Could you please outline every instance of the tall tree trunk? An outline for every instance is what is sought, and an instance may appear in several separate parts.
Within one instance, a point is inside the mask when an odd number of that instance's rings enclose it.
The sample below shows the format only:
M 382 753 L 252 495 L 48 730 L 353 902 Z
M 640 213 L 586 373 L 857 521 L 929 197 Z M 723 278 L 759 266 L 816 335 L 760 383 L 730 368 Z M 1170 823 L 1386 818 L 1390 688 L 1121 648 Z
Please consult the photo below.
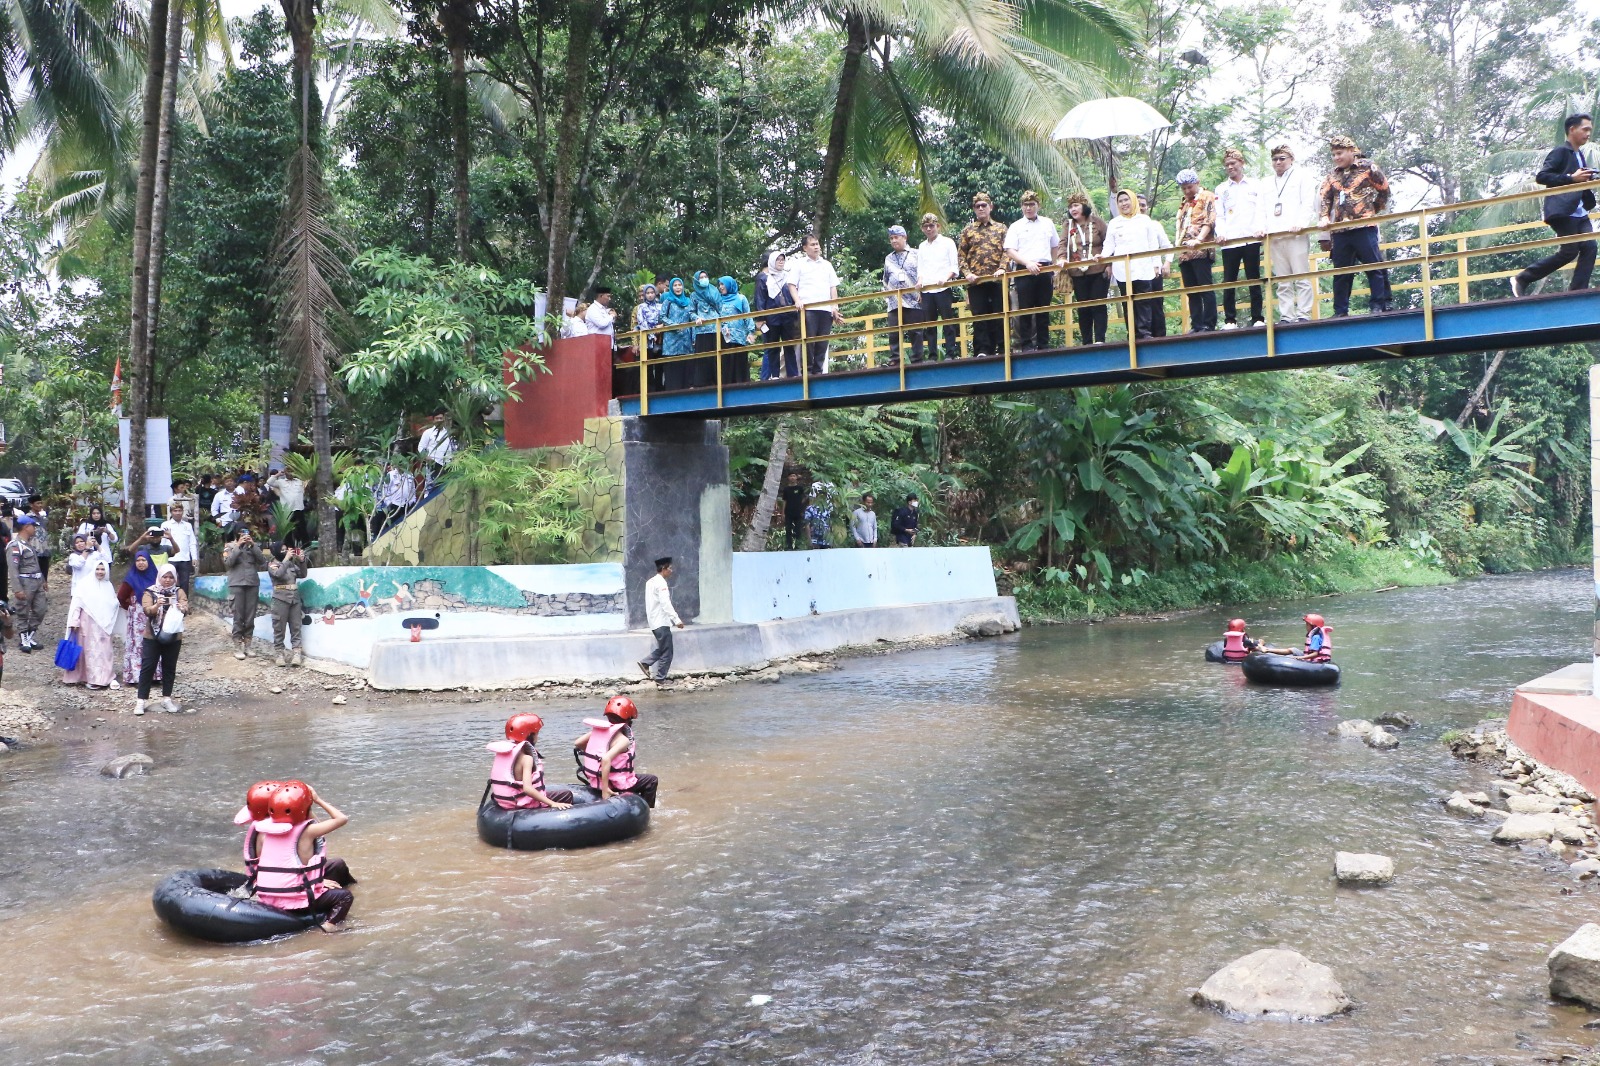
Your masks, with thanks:
M 125 503 L 132 528 L 140 528 L 146 497 L 144 460 L 146 433 L 145 421 L 149 413 L 150 379 L 148 314 L 151 229 L 163 82 L 166 63 L 168 0 L 152 0 L 148 22 L 147 68 L 143 96 L 141 143 L 135 205 L 133 261 L 130 308 L 130 352 L 124 380 L 129 392 L 130 439 Z
M 161 117 L 158 133 L 156 181 L 152 204 L 149 295 L 147 313 L 147 356 L 152 373 L 147 376 L 152 382 L 159 348 L 158 336 L 168 208 L 170 193 L 177 84 L 181 58 L 183 23 L 183 0 L 179 0 L 169 9 L 165 68 L 162 86 Z
M 454 153 L 454 174 L 456 257 L 462 263 L 470 262 L 470 207 L 469 190 L 470 132 L 468 124 L 465 55 L 471 20 L 474 14 L 472 0 L 451 0 L 442 8 L 441 19 L 451 62 L 448 106 Z
M 1455 420 L 1458 426 L 1464 426 L 1472 417 L 1482 402 L 1495 375 L 1506 357 L 1506 349 L 1497 350 L 1476 388 Z
M 571 0 L 569 7 L 569 28 L 564 73 L 565 86 L 557 132 L 557 146 L 549 215 L 547 272 L 548 296 L 547 313 L 560 314 L 567 287 L 567 269 L 575 211 L 575 189 L 580 127 L 586 101 L 590 54 L 593 48 L 595 28 L 602 10 L 600 0 Z
M 854 107 L 861 68 L 870 39 L 868 23 L 862 15 L 852 12 L 846 14 L 845 23 L 847 38 L 833 108 L 822 173 L 819 183 L 813 223 L 816 236 L 825 246 L 830 230 L 832 213 L 835 206 L 852 111 Z
M 764 551 L 769 537 L 772 520 L 788 454 L 789 418 L 783 415 L 777 421 L 763 484 L 763 488 L 740 550 L 746 552 Z

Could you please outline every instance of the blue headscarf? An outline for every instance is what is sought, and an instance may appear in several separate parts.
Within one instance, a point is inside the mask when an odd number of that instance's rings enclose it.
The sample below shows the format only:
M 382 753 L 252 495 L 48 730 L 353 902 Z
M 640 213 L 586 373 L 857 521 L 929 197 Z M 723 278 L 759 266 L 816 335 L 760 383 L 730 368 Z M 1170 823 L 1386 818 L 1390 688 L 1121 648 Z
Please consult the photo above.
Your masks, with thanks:
M 135 604 L 140 602 L 145 591 L 154 585 L 158 576 L 157 568 L 148 550 L 140 548 L 134 555 L 134 560 L 143 557 L 148 565 L 146 570 L 141 572 L 135 563 L 131 563 L 124 579 L 132 591 Z
M 675 277 L 669 280 L 667 292 L 661 294 L 661 301 L 665 304 L 680 307 L 686 310 L 692 306 L 691 299 L 688 293 L 679 294 L 673 291 L 673 285 L 683 285 L 683 278 Z

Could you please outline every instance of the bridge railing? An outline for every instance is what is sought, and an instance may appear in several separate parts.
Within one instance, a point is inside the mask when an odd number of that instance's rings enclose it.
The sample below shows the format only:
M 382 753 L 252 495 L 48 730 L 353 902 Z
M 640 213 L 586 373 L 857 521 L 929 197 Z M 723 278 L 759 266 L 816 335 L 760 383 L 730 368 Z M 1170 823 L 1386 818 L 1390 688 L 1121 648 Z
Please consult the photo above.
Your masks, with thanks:
M 812 376 L 805 347 L 825 341 L 824 373 L 896 368 L 904 391 L 911 333 L 923 334 L 931 359 L 946 326 L 956 326 L 962 353 L 968 349 L 974 323 L 999 322 L 1003 349 L 985 358 L 1004 361 L 1004 378 L 1011 380 L 1012 320 L 1023 315 L 1049 315 L 1049 349 L 1084 347 L 1074 312 L 1099 305 L 1114 310 L 1105 345 L 1127 348 L 1130 369 L 1139 370 L 1138 349 L 1144 342 L 1132 330 L 1136 303 L 1156 302 L 1190 332 L 1189 295 L 1261 286 L 1268 357 L 1276 355 L 1277 284 L 1307 279 L 1314 283 L 1313 319 L 1325 318 L 1333 278 L 1389 269 L 1393 309 L 1423 312 L 1426 340 L 1433 340 L 1433 308 L 1509 297 L 1508 279 L 1530 263 L 1527 254 L 1600 237 L 1600 233 L 1561 237 L 1532 235 L 1549 229 L 1541 219 L 1462 229 L 1451 228 L 1493 208 L 1528 204 L 1555 195 L 1600 187 L 1598 181 L 1389 213 L 1376 217 L 1197 246 L 1208 251 L 1262 243 L 1262 277 L 1136 294 L 1126 284 L 1116 296 L 1077 301 L 1057 283 L 1048 306 L 1015 307 L 1010 281 L 1033 272 L 1018 268 L 983 277 L 980 283 L 1001 282 L 1001 311 L 974 316 L 964 300 L 957 318 L 887 325 L 887 311 L 858 308 L 908 294 L 967 287 L 965 279 L 848 296 L 808 306 L 814 311 L 841 309 L 841 316 L 825 336 L 808 336 L 805 314 L 793 306 L 618 333 L 619 344 L 630 345 L 636 359 L 619 358 L 617 370 L 637 371 L 641 412 L 648 415 L 650 394 L 686 388 L 695 391 L 715 390 L 721 407 L 724 389 L 750 383 L 763 355 L 775 349 L 794 348 L 802 399 L 809 399 Z M 1335 268 L 1326 252 L 1313 251 L 1308 272 L 1273 275 L 1270 248 L 1273 240 L 1325 238 L 1332 230 L 1361 228 L 1380 225 L 1382 262 Z M 797 337 L 738 344 L 724 341 L 723 326 L 743 320 L 761 322 L 785 314 L 798 318 Z M 1070 267 L 1121 266 L 1124 277 L 1132 277 L 1134 262 L 1177 257 L 1178 247 L 1121 256 L 1072 262 Z M 710 348 L 672 355 L 650 355 L 649 339 L 675 335 L 693 345 L 696 331 L 709 327 Z M 1355 284 L 1350 298 L 1367 293 L 1365 284 Z

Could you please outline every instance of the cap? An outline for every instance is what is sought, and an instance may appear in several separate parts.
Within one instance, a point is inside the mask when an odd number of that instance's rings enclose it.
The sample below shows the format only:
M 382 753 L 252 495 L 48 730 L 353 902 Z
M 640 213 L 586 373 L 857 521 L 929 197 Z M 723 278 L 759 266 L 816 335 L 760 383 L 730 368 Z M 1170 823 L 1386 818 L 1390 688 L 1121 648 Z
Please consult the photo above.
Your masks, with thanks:
M 941 220 L 938 215 L 932 212 L 927 212 L 921 217 L 920 224 L 924 225 L 931 224 L 939 224 Z
M 1039 203 L 1039 197 L 1035 190 L 1029 189 L 1024 191 L 1019 201 L 1020 204 Z
M 37 519 L 31 515 L 23 514 L 16 519 L 17 526 L 33 526 L 38 524 Z
M 1339 134 L 1331 137 L 1328 142 L 1330 148 L 1337 149 L 1357 150 L 1357 146 L 1353 139 L 1347 135 Z
M 993 200 L 989 193 L 985 191 L 979 191 L 972 197 L 972 203 L 975 207 L 979 202 L 993 204 Z
M 1186 168 L 1179 171 L 1176 177 L 1177 183 L 1181 185 L 1199 184 L 1200 179 L 1196 171 L 1191 168 Z
M 907 236 L 907 231 L 903 226 L 897 225 L 891 225 L 887 231 L 888 235 L 893 236 Z

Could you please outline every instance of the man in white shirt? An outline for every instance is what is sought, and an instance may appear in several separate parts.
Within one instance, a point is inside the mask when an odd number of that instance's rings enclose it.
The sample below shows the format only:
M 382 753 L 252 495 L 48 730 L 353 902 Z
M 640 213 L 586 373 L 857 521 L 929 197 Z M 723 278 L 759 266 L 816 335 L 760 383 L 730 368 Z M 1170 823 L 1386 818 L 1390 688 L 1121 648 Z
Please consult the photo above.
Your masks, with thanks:
M 1244 175 L 1245 158 L 1239 149 L 1228 149 L 1224 156 L 1224 167 L 1229 177 L 1216 189 L 1216 239 L 1221 242 L 1234 241 L 1244 238 L 1254 238 L 1253 242 L 1224 247 L 1221 251 L 1224 284 L 1236 281 L 1242 264 L 1247 279 L 1260 279 L 1261 273 L 1262 239 L 1266 232 L 1265 188 Z M 1223 323 L 1220 328 L 1226 330 L 1238 328 L 1235 289 L 1223 289 Z M 1250 312 L 1249 325 L 1263 326 L 1261 286 L 1249 286 Z
M 1309 248 L 1315 234 L 1294 231 L 1315 227 L 1319 222 L 1320 183 L 1316 175 L 1297 166 L 1292 150 L 1284 143 L 1270 150 L 1275 175 L 1266 182 L 1271 201 L 1267 216 L 1272 273 L 1276 276 L 1308 273 L 1310 269 Z M 1276 290 L 1281 322 L 1309 321 L 1312 315 L 1314 296 L 1314 280 L 1308 277 L 1292 281 L 1277 282 Z
M 925 240 L 916 248 L 920 283 L 941 285 L 954 281 L 959 273 L 959 253 L 954 240 L 941 234 L 941 224 L 937 215 L 930 212 L 922 215 L 921 228 Z M 960 356 L 960 333 L 952 288 L 946 286 L 924 291 L 922 295 L 924 320 L 930 324 L 943 320 L 950 322 L 943 328 L 944 355 L 947 360 L 954 360 Z M 925 332 L 929 361 L 937 358 L 938 327 L 931 325 Z
M 613 296 L 611 288 L 602 286 L 597 289 L 593 300 L 584 315 L 584 320 L 591 334 L 608 336 L 611 345 L 615 347 L 614 327 L 616 312 L 612 306 Z
M 1054 272 L 1051 268 L 1059 241 L 1059 233 L 1053 221 L 1039 214 L 1039 200 L 1035 190 L 1024 191 L 1021 201 L 1023 217 L 1008 226 L 1003 247 L 1009 260 L 1029 273 L 1014 278 L 1015 309 L 1049 306 L 1053 293 Z M 1040 350 L 1048 346 L 1049 314 L 1016 316 L 1016 350 L 1024 352 Z
M 672 628 L 684 628 L 684 624 L 673 608 L 668 581 L 673 571 L 671 556 L 655 559 L 656 575 L 647 581 L 645 587 L 645 601 L 647 621 L 656 642 L 653 651 L 637 664 L 646 677 L 661 683 L 666 681 L 673 656 Z
M 885 257 L 883 282 L 885 291 L 895 294 L 886 297 L 887 309 L 886 323 L 892 331 L 889 337 L 891 367 L 899 364 L 902 333 L 909 342 L 911 363 L 920 363 L 923 357 L 923 330 L 896 328 L 923 321 L 920 293 L 914 291 L 918 284 L 918 252 L 909 248 L 906 228 L 895 224 L 887 230 L 892 251 Z M 895 290 L 913 290 L 901 293 Z
M 441 468 L 449 464 L 458 447 L 450 431 L 447 421 L 447 413 L 445 407 L 438 407 L 432 412 L 430 425 L 419 436 L 418 453 L 426 458 L 437 467 Z
M 187 520 L 185 503 L 175 500 L 169 505 L 169 518 L 159 527 L 177 549 L 168 556 L 168 561 L 174 565 L 179 585 L 187 595 L 190 589 L 195 563 L 198 557 L 198 547 L 197 538 L 192 524 Z
M 303 525 L 305 501 L 305 483 L 281 468 L 275 468 L 269 475 L 266 486 L 273 491 L 278 501 L 291 511 L 291 529 L 278 531 L 278 539 L 286 543 L 303 544 Z
M 214 497 L 211 506 L 211 516 L 218 526 L 226 528 L 235 521 L 236 513 L 234 507 L 236 484 L 234 475 L 225 475 L 222 480 L 222 485 Z
M 802 246 L 803 255 L 797 260 L 791 260 L 788 269 L 788 284 L 795 304 L 803 316 L 807 369 L 810 374 L 825 373 L 828 348 L 827 337 L 834 323 L 843 320 L 837 306 L 839 278 L 831 264 L 820 256 L 820 240 L 813 234 L 806 234 Z

